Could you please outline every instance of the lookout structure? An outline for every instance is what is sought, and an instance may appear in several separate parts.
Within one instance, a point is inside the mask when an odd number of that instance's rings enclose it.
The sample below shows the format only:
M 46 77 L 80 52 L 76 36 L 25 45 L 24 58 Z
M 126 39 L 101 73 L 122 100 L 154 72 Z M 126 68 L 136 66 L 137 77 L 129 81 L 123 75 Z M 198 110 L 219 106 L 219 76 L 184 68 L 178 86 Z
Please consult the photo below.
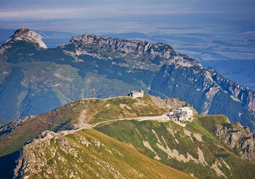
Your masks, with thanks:
M 142 90 L 138 90 L 140 91 L 132 91 L 127 95 L 130 97 L 134 98 L 143 97 L 144 95 L 144 91 Z

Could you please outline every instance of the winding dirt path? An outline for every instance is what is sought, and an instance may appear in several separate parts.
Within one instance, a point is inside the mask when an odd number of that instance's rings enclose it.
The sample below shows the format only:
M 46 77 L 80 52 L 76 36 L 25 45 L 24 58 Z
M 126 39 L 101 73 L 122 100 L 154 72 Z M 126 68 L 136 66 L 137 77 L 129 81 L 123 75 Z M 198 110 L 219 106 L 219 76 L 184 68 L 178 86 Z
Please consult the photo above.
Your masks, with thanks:
M 81 130 L 86 129 L 92 129 L 99 125 L 108 123 L 113 122 L 122 121 L 135 120 L 141 122 L 139 121 L 144 121 L 148 120 L 151 121 L 166 122 L 170 121 L 168 116 L 165 114 L 164 114 L 160 116 L 145 116 L 129 118 L 125 118 L 113 119 L 100 122 L 99 122 L 95 124 L 88 124 L 86 121 L 86 110 L 83 110 L 78 120 L 78 124 L 75 125 L 75 128 L 77 129 L 61 131 L 58 133 L 64 136 L 69 135 L 67 134 L 72 134 Z M 183 127 L 185 127 L 184 125 Z

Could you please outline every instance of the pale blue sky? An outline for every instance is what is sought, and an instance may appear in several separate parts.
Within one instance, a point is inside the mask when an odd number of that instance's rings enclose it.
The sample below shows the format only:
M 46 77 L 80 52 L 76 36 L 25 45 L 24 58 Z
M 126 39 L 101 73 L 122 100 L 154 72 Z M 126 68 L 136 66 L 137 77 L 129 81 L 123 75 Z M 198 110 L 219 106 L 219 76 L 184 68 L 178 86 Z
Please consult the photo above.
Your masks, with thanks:
M 158 32 L 158 29 L 174 27 L 189 27 L 220 26 L 234 30 L 251 31 L 255 31 L 255 0 L 248 1 L 244 0 L 181 0 L 92 0 L 54 0 L 0 0 L 0 28 L 11 29 L 16 29 L 24 26 L 32 29 L 41 30 L 50 30 L 65 31 L 79 33 L 113 33 L 134 32 L 151 33 Z

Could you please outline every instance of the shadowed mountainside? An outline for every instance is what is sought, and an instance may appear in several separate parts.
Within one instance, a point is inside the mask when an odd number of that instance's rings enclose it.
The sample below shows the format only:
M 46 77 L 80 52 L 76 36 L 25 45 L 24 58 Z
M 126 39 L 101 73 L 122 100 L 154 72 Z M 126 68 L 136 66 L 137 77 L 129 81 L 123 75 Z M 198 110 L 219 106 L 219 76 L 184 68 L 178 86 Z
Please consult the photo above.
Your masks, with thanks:
M 253 130 L 255 104 L 255 93 L 223 77 L 214 70 L 210 68 L 204 68 L 195 60 L 185 55 L 177 53 L 171 46 L 161 43 L 154 44 L 149 42 L 137 40 L 129 40 L 106 37 L 101 37 L 94 35 L 82 35 L 77 37 L 73 37 L 68 44 L 64 44 L 56 48 L 46 48 L 41 40 L 40 35 L 27 29 L 20 29 L 4 43 L 0 47 L 0 117 L 11 120 L 31 115 L 37 115 L 56 108 L 78 99 L 91 97 L 104 98 L 115 96 L 124 96 L 132 90 L 142 88 L 148 93 L 165 98 L 168 97 L 178 97 L 188 102 L 201 114 L 224 114 L 233 122 L 239 122 L 243 125 L 247 125 Z

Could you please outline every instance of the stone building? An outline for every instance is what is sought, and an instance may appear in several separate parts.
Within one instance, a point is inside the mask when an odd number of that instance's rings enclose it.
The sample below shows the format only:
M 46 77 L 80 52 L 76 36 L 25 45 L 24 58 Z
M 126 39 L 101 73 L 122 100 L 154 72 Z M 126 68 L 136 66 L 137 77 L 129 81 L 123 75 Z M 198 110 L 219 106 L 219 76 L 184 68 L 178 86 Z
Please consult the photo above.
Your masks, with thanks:
M 134 98 L 143 97 L 144 95 L 144 91 L 142 90 L 138 90 L 140 91 L 132 91 L 127 95 L 130 97 Z

